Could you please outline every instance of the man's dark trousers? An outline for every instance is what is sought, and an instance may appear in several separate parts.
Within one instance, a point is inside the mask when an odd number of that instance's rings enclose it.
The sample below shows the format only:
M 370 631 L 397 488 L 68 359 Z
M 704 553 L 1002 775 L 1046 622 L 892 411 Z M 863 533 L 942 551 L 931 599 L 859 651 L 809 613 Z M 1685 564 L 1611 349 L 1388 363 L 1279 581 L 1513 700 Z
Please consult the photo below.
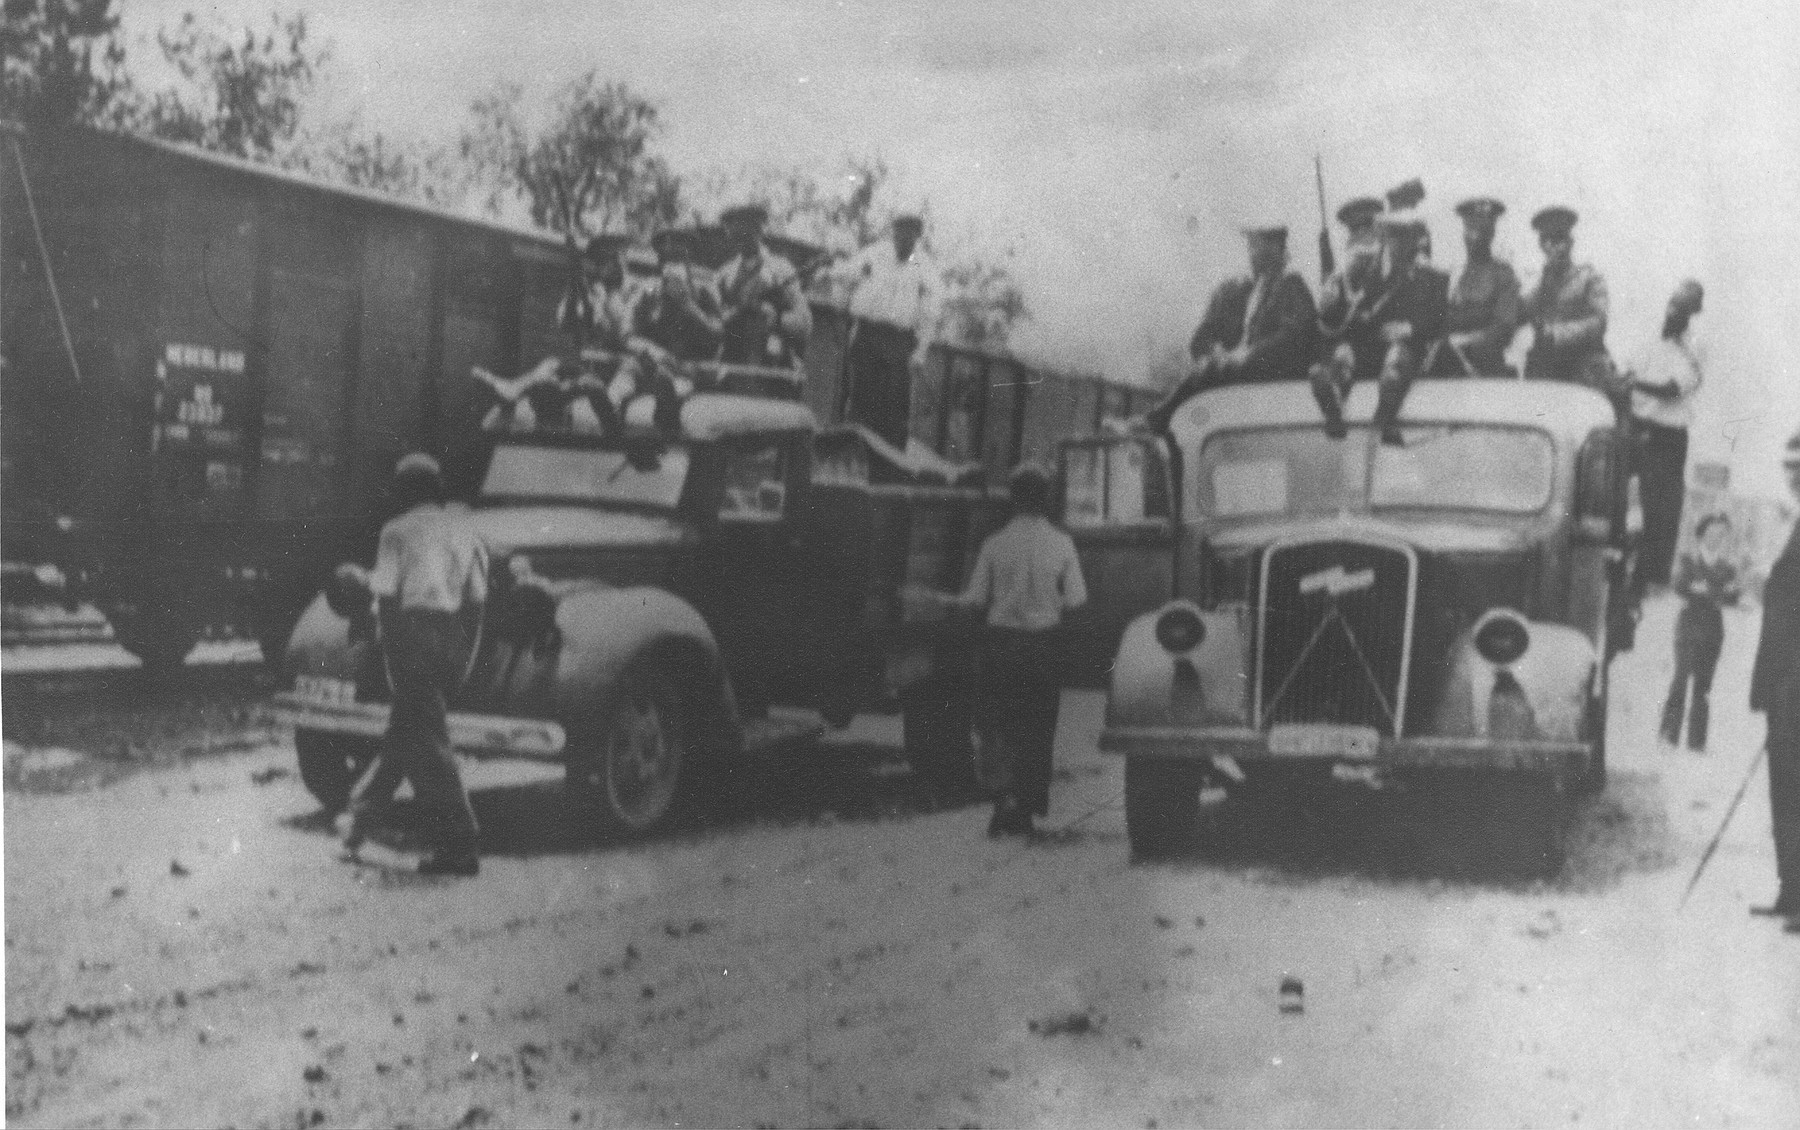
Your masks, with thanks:
M 1783 897 L 1792 900 L 1800 898 L 1800 680 L 1793 680 L 1791 685 L 1773 698 L 1768 710 L 1767 757 L 1777 870 Z
M 846 359 L 849 385 L 846 418 L 869 428 L 890 444 L 903 451 L 909 434 L 912 378 L 910 360 L 917 345 L 917 336 L 903 328 L 858 318 L 853 324 L 853 336 Z
M 447 724 L 448 698 L 462 680 L 468 656 L 468 631 L 461 613 L 411 609 L 383 615 L 383 643 L 393 684 L 393 704 L 387 733 L 385 755 L 394 757 L 414 787 L 416 801 L 424 811 L 435 847 L 449 857 L 474 856 L 479 832 L 450 743 Z
M 1637 585 L 1669 583 L 1675 550 L 1679 541 L 1681 517 L 1685 498 L 1685 467 L 1688 448 L 1687 428 L 1668 427 L 1640 420 L 1635 427 L 1634 459 L 1639 477 L 1643 518 L 1643 536 L 1638 558 Z

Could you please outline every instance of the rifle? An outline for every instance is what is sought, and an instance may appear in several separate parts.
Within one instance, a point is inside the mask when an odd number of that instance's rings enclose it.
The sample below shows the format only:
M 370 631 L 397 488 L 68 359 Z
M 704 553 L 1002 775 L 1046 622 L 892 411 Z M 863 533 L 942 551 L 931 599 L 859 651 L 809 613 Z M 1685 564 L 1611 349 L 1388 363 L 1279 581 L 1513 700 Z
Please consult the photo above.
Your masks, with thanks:
M 1315 176 L 1321 224 L 1318 240 L 1322 283 L 1330 278 L 1336 271 L 1335 257 L 1330 237 L 1329 221 L 1322 175 L 1322 160 L 1319 154 L 1315 154 Z

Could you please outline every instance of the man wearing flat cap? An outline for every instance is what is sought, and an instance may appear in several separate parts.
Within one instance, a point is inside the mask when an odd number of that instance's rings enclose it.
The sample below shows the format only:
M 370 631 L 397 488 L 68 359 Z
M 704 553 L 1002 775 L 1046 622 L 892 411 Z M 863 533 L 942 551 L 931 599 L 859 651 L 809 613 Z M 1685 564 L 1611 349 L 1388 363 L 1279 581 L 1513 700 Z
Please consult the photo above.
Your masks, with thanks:
M 1800 527 L 1798 523 L 1769 573 L 1764 588 L 1761 633 L 1750 686 L 1750 710 L 1767 712 L 1766 744 L 1773 831 L 1779 887 L 1773 904 L 1753 908 L 1753 913 L 1785 917 L 1789 933 L 1800 933 Z M 1788 440 L 1783 459 L 1786 482 L 1795 499 L 1800 501 L 1800 432 Z
M 1533 342 L 1527 354 L 1525 376 L 1529 379 L 1554 379 L 1587 384 L 1614 396 L 1612 365 L 1604 340 L 1610 310 L 1606 281 L 1592 266 L 1572 262 L 1573 230 L 1578 215 L 1568 207 L 1552 206 L 1539 211 L 1532 219 L 1545 260 L 1540 279 L 1525 303 L 1525 315 L 1533 330 Z
M 1380 238 L 1375 226 L 1376 219 L 1383 210 L 1383 202 L 1375 197 L 1363 196 L 1346 201 L 1336 212 L 1336 218 L 1345 229 L 1347 263 L 1346 275 L 1357 269 L 1364 269 L 1378 259 L 1380 250 Z
M 813 322 L 797 270 L 790 262 L 764 245 L 762 237 L 768 214 L 764 206 L 752 203 L 729 208 L 720 216 L 735 255 L 718 271 L 717 284 L 723 316 L 723 341 L 719 360 L 732 363 L 798 368 L 803 358 Z
M 1501 201 L 1487 197 L 1476 197 L 1462 201 L 1455 209 L 1463 222 L 1466 259 L 1449 290 L 1445 337 L 1433 352 L 1427 372 L 1434 376 L 1509 376 L 1504 356 L 1521 321 L 1521 286 L 1512 266 L 1495 258 L 1491 250 L 1498 220 L 1505 210 Z
M 910 419 L 911 389 L 914 376 L 925 368 L 931 345 L 936 339 L 942 304 L 941 268 L 922 244 L 924 222 L 920 209 L 906 208 L 893 215 L 889 238 L 872 242 L 832 272 L 847 292 L 847 309 L 852 321 L 846 355 L 848 379 L 846 417 L 869 428 L 896 448 L 905 449 Z
M 1427 230 L 1424 221 L 1411 212 L 1389 212 L 1378 220 L 1383 242 L 1381 273 L 1355 306 L 1339 294 L 1320 312 L 1324 327 L 1343 327 L 1310 373 L 1314 394 L 1325 418 L 1327 434 L 1337 439 L 1347 435 L 1342 409 L 1351 384 L 1360 379 L 1380 382 L 1375 421 L 1386 444 L 1402 443 L 1397 417 L 1406 395 L 1425 358 L 1442 333 L 1447 300 L 1448 276 L 1418 261 Z
M 1287 270 L 1286 227 L 1245 228 L 1251 275 L 1222 282 L 1213 293 L 1205 313 L 1190 342 L 1191 372 L 1161 404 L 1149 413 L 1146 421 L 1158 431 L 1166 428 L 1175 411 L 1187 399 L 1206 388 L 1224 384 L 1299 379 L 1314 346 L 1317 330 L 1317 312 L 1311 291 L 1300 274 Z

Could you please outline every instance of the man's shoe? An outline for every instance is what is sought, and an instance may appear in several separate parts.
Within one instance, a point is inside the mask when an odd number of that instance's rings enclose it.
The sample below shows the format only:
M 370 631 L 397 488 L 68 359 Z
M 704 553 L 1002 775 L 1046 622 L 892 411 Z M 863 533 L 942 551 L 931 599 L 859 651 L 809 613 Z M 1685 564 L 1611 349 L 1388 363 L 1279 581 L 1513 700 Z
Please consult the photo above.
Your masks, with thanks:
M 1800 904 L 1788 897 L 1785 889 L 1772 904 L 1753 906 L 1749 910 L 1752 916 L 1793 918 L 1800 915 Z
M 465 877 L 474 876 L 479 873 L 479 857 L 471 853 L 439 853 L 426 858 L 418 865 L 418 874 L 428 876 L 458 876 Z

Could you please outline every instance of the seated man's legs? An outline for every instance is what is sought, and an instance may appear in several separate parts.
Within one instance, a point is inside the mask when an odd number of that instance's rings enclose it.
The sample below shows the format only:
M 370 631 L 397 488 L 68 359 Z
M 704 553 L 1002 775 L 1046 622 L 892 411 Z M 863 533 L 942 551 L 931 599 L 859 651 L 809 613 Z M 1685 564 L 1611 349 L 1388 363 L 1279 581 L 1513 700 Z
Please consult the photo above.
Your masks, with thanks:
M 1379 378 L 1379 394 L 1374 421 L 1381 434 L 1382 443 L 1399 446 L 1403 441 L 1398 426 L 1398 416 L 1407 393 L 1417 373 L 1418 360 L 1412 347 L 1406 342 L 1394 342 L 1388 347 Z
M 1347 433 L 1343 418 L 1343 404 L 1354 379 L 1354 357 L 1351 347 L 1346 343 L 1339 343 L 1328 359 L 1315 363 L 1308 372 L 1315 398 L 1326 421 L 1325 430 L 1332 439 L 1343 438 Z
M 1195 366 L 1166 398 L 1146 415 L 1146 423 L 1156 431 L 1165 431 L 1174 414 L 1184 402 L 1200 392 L 1221 382 L 1222 370 L 1209 358 L 1197 362 Z

